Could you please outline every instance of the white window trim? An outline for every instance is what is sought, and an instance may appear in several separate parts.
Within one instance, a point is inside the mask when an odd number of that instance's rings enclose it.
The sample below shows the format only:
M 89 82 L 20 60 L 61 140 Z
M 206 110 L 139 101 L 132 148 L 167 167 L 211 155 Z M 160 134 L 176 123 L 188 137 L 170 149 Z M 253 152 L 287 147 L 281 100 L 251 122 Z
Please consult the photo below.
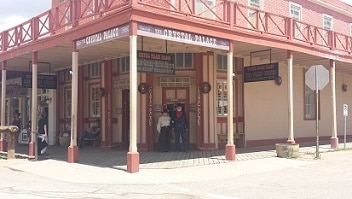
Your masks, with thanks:
M 302 6 L 299 4 L 291 2 L 289 2 L 289 14 L 291 18 L 298 19 L 300 22 L 302 19 Z M 300 13 L 299 18 L 294 18 L 296 17 L 292 16 L 291 11 L 293 7 L 291 6 L 299 7 L 300 9 Z
M 350 36 L 352 36 L 352 23 L 350 23 Z
M 251 5 L 252 0 L 248 0 L 248 6 L 254 8 L 256 8 L 262 10 L 264 6 L 264 0 L 259 0 L 259 6 L 260 7 Z
M 332 16 L 325 14 L 323 14 L 323 29 L 326 30 L 333 30 L 334 28 L 334 22 L 333 24 L 334 21 Z M 326 29 L 325 24 L 325 20 L 326 18 L 330 18 L 331 20 L 331 25 L 330 29 Z

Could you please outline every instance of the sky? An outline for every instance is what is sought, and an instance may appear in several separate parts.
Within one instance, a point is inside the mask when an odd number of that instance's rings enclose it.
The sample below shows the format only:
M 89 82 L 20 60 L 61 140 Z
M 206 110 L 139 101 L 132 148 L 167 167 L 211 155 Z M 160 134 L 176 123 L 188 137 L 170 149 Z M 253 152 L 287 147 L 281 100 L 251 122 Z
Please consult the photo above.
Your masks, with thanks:
M 1 0 L 0 13 L 0 31 L 2 31 L 15 26 L 25 21 L 46 11 L 50 9 L 52 0 Z M 352 0 L 340 0 L 351 5 L 352 5 Z
M 0 0 L 0 31 L 13 27 L 35 16 L 39 15 L 44 12 L 50 9 L 52 0 Z

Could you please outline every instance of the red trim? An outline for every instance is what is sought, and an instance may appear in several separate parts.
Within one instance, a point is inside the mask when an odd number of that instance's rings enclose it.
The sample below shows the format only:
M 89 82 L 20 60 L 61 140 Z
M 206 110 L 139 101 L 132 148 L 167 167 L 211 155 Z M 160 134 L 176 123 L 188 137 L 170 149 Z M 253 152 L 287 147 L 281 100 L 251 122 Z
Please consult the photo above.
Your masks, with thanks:
M 105 139 L 103 143 L 102 141 L 102 146 L 111 146 L 112 144 L 112 127 L 113 121 L 112 117 L 113 113 L 112 106 L 113 97 L 112 92 L 113 88 L 112 87 L 112 60 L 104 62 L 104 80 L 105 94 L 104 98 L 105 102 L 105 110 L 107 111 L 104 111 L 105 117 L 105 122 L 104 120 L 105 126 Z
M 203 116 L 202 101 L 203 101 L 199 86 L 202 82 L 203 80 L 202 76 L 203 64 L 203 53 L 197 53 L 195 54 L 194 55 L 194 60 L 196 72 L 196 86 L 197 84 L 196 90 L 197 88 L 196 95 L 197 102 L 196 105 L 197 109 L 196 114 L 196 148 L 202 148 L 203 146 L 203 121 L 200 117 L 200 121 L 197 120 L 199 120 L 198 115 Z M 198 103 L 199 100 L 199 105 Z

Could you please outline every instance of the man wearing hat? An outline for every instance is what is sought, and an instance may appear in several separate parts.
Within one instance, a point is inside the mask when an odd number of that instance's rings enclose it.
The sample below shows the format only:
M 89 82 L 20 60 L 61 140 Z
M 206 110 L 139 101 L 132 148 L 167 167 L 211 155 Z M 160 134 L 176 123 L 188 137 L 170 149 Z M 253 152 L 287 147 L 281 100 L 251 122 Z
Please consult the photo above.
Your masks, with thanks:
M 184 110 L 183 109 L 183 105 L 180 103 L 179 102 L 176 106 L 176 110 L 173 116 L 173 122 L 175 134 L 175 145 L 176 151 L 179 151 L 188 152 L 188 143 L 186 135 L 186 131 L 188 130 L 188 122 L 186 114 Z M 180 137 L 182 140 L 183 149 L 181 151 L 180 141 Z
M 162 116 L 159 118 L 157 126 L 157 130 L 159 134 L 159 137 L 157 149 L 158 150 L 161 152 L 168 152 L 170 148 L 170 142 L 171 136 L 170 127 L 171 119 L 169 115 L 168 114 L 168 109 L 164 109 L 161 113 L 162 113 Z

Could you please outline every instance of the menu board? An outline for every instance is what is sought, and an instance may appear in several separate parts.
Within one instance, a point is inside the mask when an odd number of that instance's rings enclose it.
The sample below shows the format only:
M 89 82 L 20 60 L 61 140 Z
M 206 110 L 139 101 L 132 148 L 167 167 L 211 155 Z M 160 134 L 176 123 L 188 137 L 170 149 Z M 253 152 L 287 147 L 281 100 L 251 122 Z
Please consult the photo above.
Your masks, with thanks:
M 175 58 L 174 54 L 160 53 L 144 51 L 138 51 L 137 54 L 137 71 L 140 72 L 150 73 L 169 74 L 175 74 Z

